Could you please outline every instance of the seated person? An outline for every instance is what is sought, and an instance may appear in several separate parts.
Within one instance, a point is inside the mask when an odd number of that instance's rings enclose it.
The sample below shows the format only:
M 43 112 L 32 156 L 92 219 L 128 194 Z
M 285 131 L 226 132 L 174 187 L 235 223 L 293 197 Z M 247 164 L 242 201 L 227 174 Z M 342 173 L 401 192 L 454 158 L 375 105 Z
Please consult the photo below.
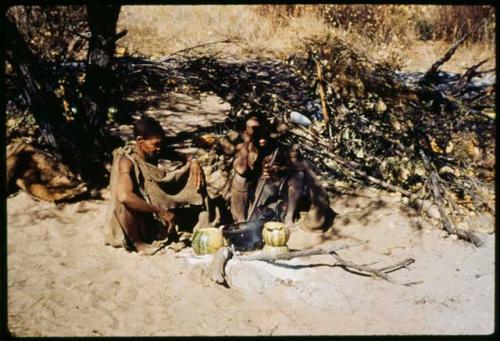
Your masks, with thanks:
M 152 118 L 146 117 L 135 122 L 134 129 L 135 144 L 129 144 L 112 152 L 114 156 L 110 179 L 111 201 L 107 211 L 104 229 L 105 243 L 117 247 L 123 247 L 130 251 L 136 251 L 143 254 L 153 254 L 168 241 L 176 238 L 178 225 L 182 219 L 182 215 L 175 216 L 175 208 L 187 205 L 200 205 L 202 208 L 197 221 L 194 215 L 195 223 L 209 225 L 208 216 L 209 203 L 202 170 L 198 161 L 190 156 L 186 156 L 179 153 L 168 156 L 168 149 L 164 144 L 165 133 L 160 124 Z M 181 164 L 173 171 L 166 170 L 161 166 L 169 160 L 164 160 L 169 158 L 171 162 Z
M 291 148 L 270 137 L 269 126 L 264 117 L 252 116 L 246 121 L 246 129 L 243 133 L 244 142 L 237 145 L 237 151 L 233 165 L 234 175 L 231 188 L 231 201 L 230 206 L 233 219 L 237 222 L 256 219 L 266 206 L 279 214 L 278 220 L 282 220 L 288 226 L 293 226 L 297 213 L 299 205 L 307 201 L 310 205 L 307 215 L 301 226 L 309 230 L 327 230 L 331 225 L 334 214 L 333 210 L 329 207 L 328 195 L 315 174 L 313 165 L 310 161 L 301 159 L 296 148 Z M 265 183 L 260 198 L 256 198 L 259 182 Z M 253 208 L 253 212 L 249 212 L 255 204 L 258 199 L 257 208 Z M 282 205 L 275 206 L 280 200 Z

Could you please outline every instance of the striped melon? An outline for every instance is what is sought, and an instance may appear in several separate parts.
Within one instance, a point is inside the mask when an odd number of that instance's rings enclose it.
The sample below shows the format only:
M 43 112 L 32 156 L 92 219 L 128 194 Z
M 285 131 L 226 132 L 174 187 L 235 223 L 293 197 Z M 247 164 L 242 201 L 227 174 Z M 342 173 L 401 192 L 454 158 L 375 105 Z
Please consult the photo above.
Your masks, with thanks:
M 194 251 L 197 255 L 201 255 L 213 253 L 215 252 L 224 245 L 224 239 L 222 233 L 219 229 L 215 228 L 200 228 L 194 232 L 192 239 L 192 247 Z
M 264 245 L 263 252 L 265 254 L 273 256 L 282 254 L 287 253 L 289 252 L 289 248 L 286 246 L 276 246 Z
M 263 229 L 262 236 L 265 243 L 267 245 L 276 247 L 281 246 L 285 246 L 290 236 L 290 232 L 288 228 L 284 224 L 280 222 L 268 222 L 264 224 Z

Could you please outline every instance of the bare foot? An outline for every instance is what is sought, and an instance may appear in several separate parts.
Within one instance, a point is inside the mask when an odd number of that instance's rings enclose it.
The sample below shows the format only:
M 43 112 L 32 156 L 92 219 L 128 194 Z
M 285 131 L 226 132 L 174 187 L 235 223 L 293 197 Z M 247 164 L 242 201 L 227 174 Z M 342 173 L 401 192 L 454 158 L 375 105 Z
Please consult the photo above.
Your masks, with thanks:
M 320 229 L 316 229 L 310 228 L 302 223 L 300 224 L 296 224 L 295 227 L 305 232 L 310 233 L 318 234 L 322 234 L 324 232 Z
M 183 249 L 187 247 L 185 242 L 183 241 L 179 241 L 181 242 L 177 242 L 171 243 L 168 247 L 168 248 L 173 250 L 174 252 L 178 252 Z
M 137 252 L 141 255 L 153 255 L 159 250 L 158 246 L 148 244 L 144 243 L 136 243 L 135 245 Z
M 291 230 L 295 230 L 296 229 L 295 225 L 293 221 L 293 218 L 287 215 L 284 220 L 284 223 L 287 228 Z

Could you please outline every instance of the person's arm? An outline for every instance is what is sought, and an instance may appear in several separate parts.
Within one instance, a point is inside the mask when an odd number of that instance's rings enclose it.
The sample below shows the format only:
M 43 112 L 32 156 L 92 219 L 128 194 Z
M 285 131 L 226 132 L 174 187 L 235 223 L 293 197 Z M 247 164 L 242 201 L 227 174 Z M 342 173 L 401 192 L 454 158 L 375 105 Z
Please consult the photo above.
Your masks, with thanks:
M 282 176 L 294 170 L 297 170 L 297 158 L 296 153 L 293 149 L 288 151 L 284 150 L 280 150 L 273 165 L 270 167 L 271 156 L 269 156 L 267 161 L 264 165 L 263 170 L 263 176 L 267 178 L 274 176 Z
M 194 182 L 197 189 L 200 189 L 204 182 L 203 172 L 200 164 L 198 160 L 191 155 L 188 155 L 188 162 L 190 166 L 189 167 L 190 172 L 189 177 L 194 179 Z
M 247 143 L 241 143 L 236 146 L 237 151 L 235 159 L 233 162 L 233 167 L 236 173 L 243 177 L 246 177 L 249 169 L 248 160 L 248 148 Z
M 117 200 L 129 209 L 140 212 L 155 213 L 159 215 L 161 219 L 170 224 L 173 218 L 173 214 L 154 205 L 149 204 L 143 199 L 134 193 L 134 187 L 131 175 L 132 167 L 132 162 L 124 156 L 122 156 L 119 161 L 118 167 L 119 169 L 119 176 L 117 186 Z
M 199 189 L 204 182 L 203 173 L 201 166 L 198 160 L 191 155 L 186 155 L 185 165 L 180 168 L 166 174 L 164 180 L 170 182 L 177 182 L 186 177 L 193 178 L 196 188 Z

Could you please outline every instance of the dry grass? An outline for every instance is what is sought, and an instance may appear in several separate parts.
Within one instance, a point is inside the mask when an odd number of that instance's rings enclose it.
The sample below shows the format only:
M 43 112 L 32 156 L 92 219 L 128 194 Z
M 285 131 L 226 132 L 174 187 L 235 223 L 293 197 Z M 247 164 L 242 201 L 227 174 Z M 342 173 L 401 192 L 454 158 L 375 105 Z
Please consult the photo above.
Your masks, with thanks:
M 401 58 L 406 61 L 403 70 L 412 71 L 425 71 L 438 59 L 444 55 L 450 47 L 450 43 L 445 41 L 417 41 L 413 46 L 401 51 Z M 479 69 L 484 70 L 492 69 L 496 68 L 495 50 L 489 45 L 482 43 L 466 44 L 457 50 L 450 61 L 449 61 L 441 68 L 446 71 L 463 73 L 465 69 L 485 59 L 489 60 Z
M 240 57 L 261 55 L 271 55 L 282 57 L 299 51 L 304 39 L 321 36 L 329 33 L 346 41 L 375 61 L 387 60 L 408 70 L 423 71 L 444 53 L 454 39 L 467 31 L 473 30 L 484 17 L 489 22 L 471 38 L 467 47 L 459 49 L 454 57 L 443 69 L 451 71 L 462 71 L 463 67 L 472 65 L 480 59 L 491 58 L 484 68 L 495 68 L 495 21 L 490 6 L 432 6 L 410 5 L 219 5 L 188 6 L 184 5 L 165 6 L 123 6 L 117 29 L 127 29 L 129 34 L 118 43 L 132 55 L 144 55 L 155 59 L 195 45 L 231 39 L 237 42 L 232 44 L 214 44 L 199 50 L 199 52 L 222 53 Z M 432 39 L 424 42 L 421 38 Z
M 458 39 L 467 33 L 470 35 L 470 41 L 474 42 L 495 43 L 495 8 L 492 6 L 451 6 L 425 6 L 429 14 L 426 19 L 432 28 L 432 39 L 442 39 L 448 41 L 453 41 Z M 479 29 L 477 29 L 485 19 L 486 23 Z
M 224 48 L 224 52 L 252 54 L 271 52 L 280 52 L 291 49 L 296 41 L 311 35 L 324 33 L 326 26 L 319 24 L 320 20 L 317 15 L 310 13 L 304 16 L 291 19 L 287 25 L 278 24 L 274 21 L 259 14 L 258 6 L 229 5 L 225 6 L 208 5 L 204 6 L 124 6 L 120 16 L 118 26 L 129 30 L 129 34 L 119 44 L 125 46 L 131 54 L 141 54 L 156 57 L 169 54 L 179 50 L 204 43 L 231 39 L 237 41 L 237 44 L 223 45 L 213 45 L 212 49 L 219 50 Z

